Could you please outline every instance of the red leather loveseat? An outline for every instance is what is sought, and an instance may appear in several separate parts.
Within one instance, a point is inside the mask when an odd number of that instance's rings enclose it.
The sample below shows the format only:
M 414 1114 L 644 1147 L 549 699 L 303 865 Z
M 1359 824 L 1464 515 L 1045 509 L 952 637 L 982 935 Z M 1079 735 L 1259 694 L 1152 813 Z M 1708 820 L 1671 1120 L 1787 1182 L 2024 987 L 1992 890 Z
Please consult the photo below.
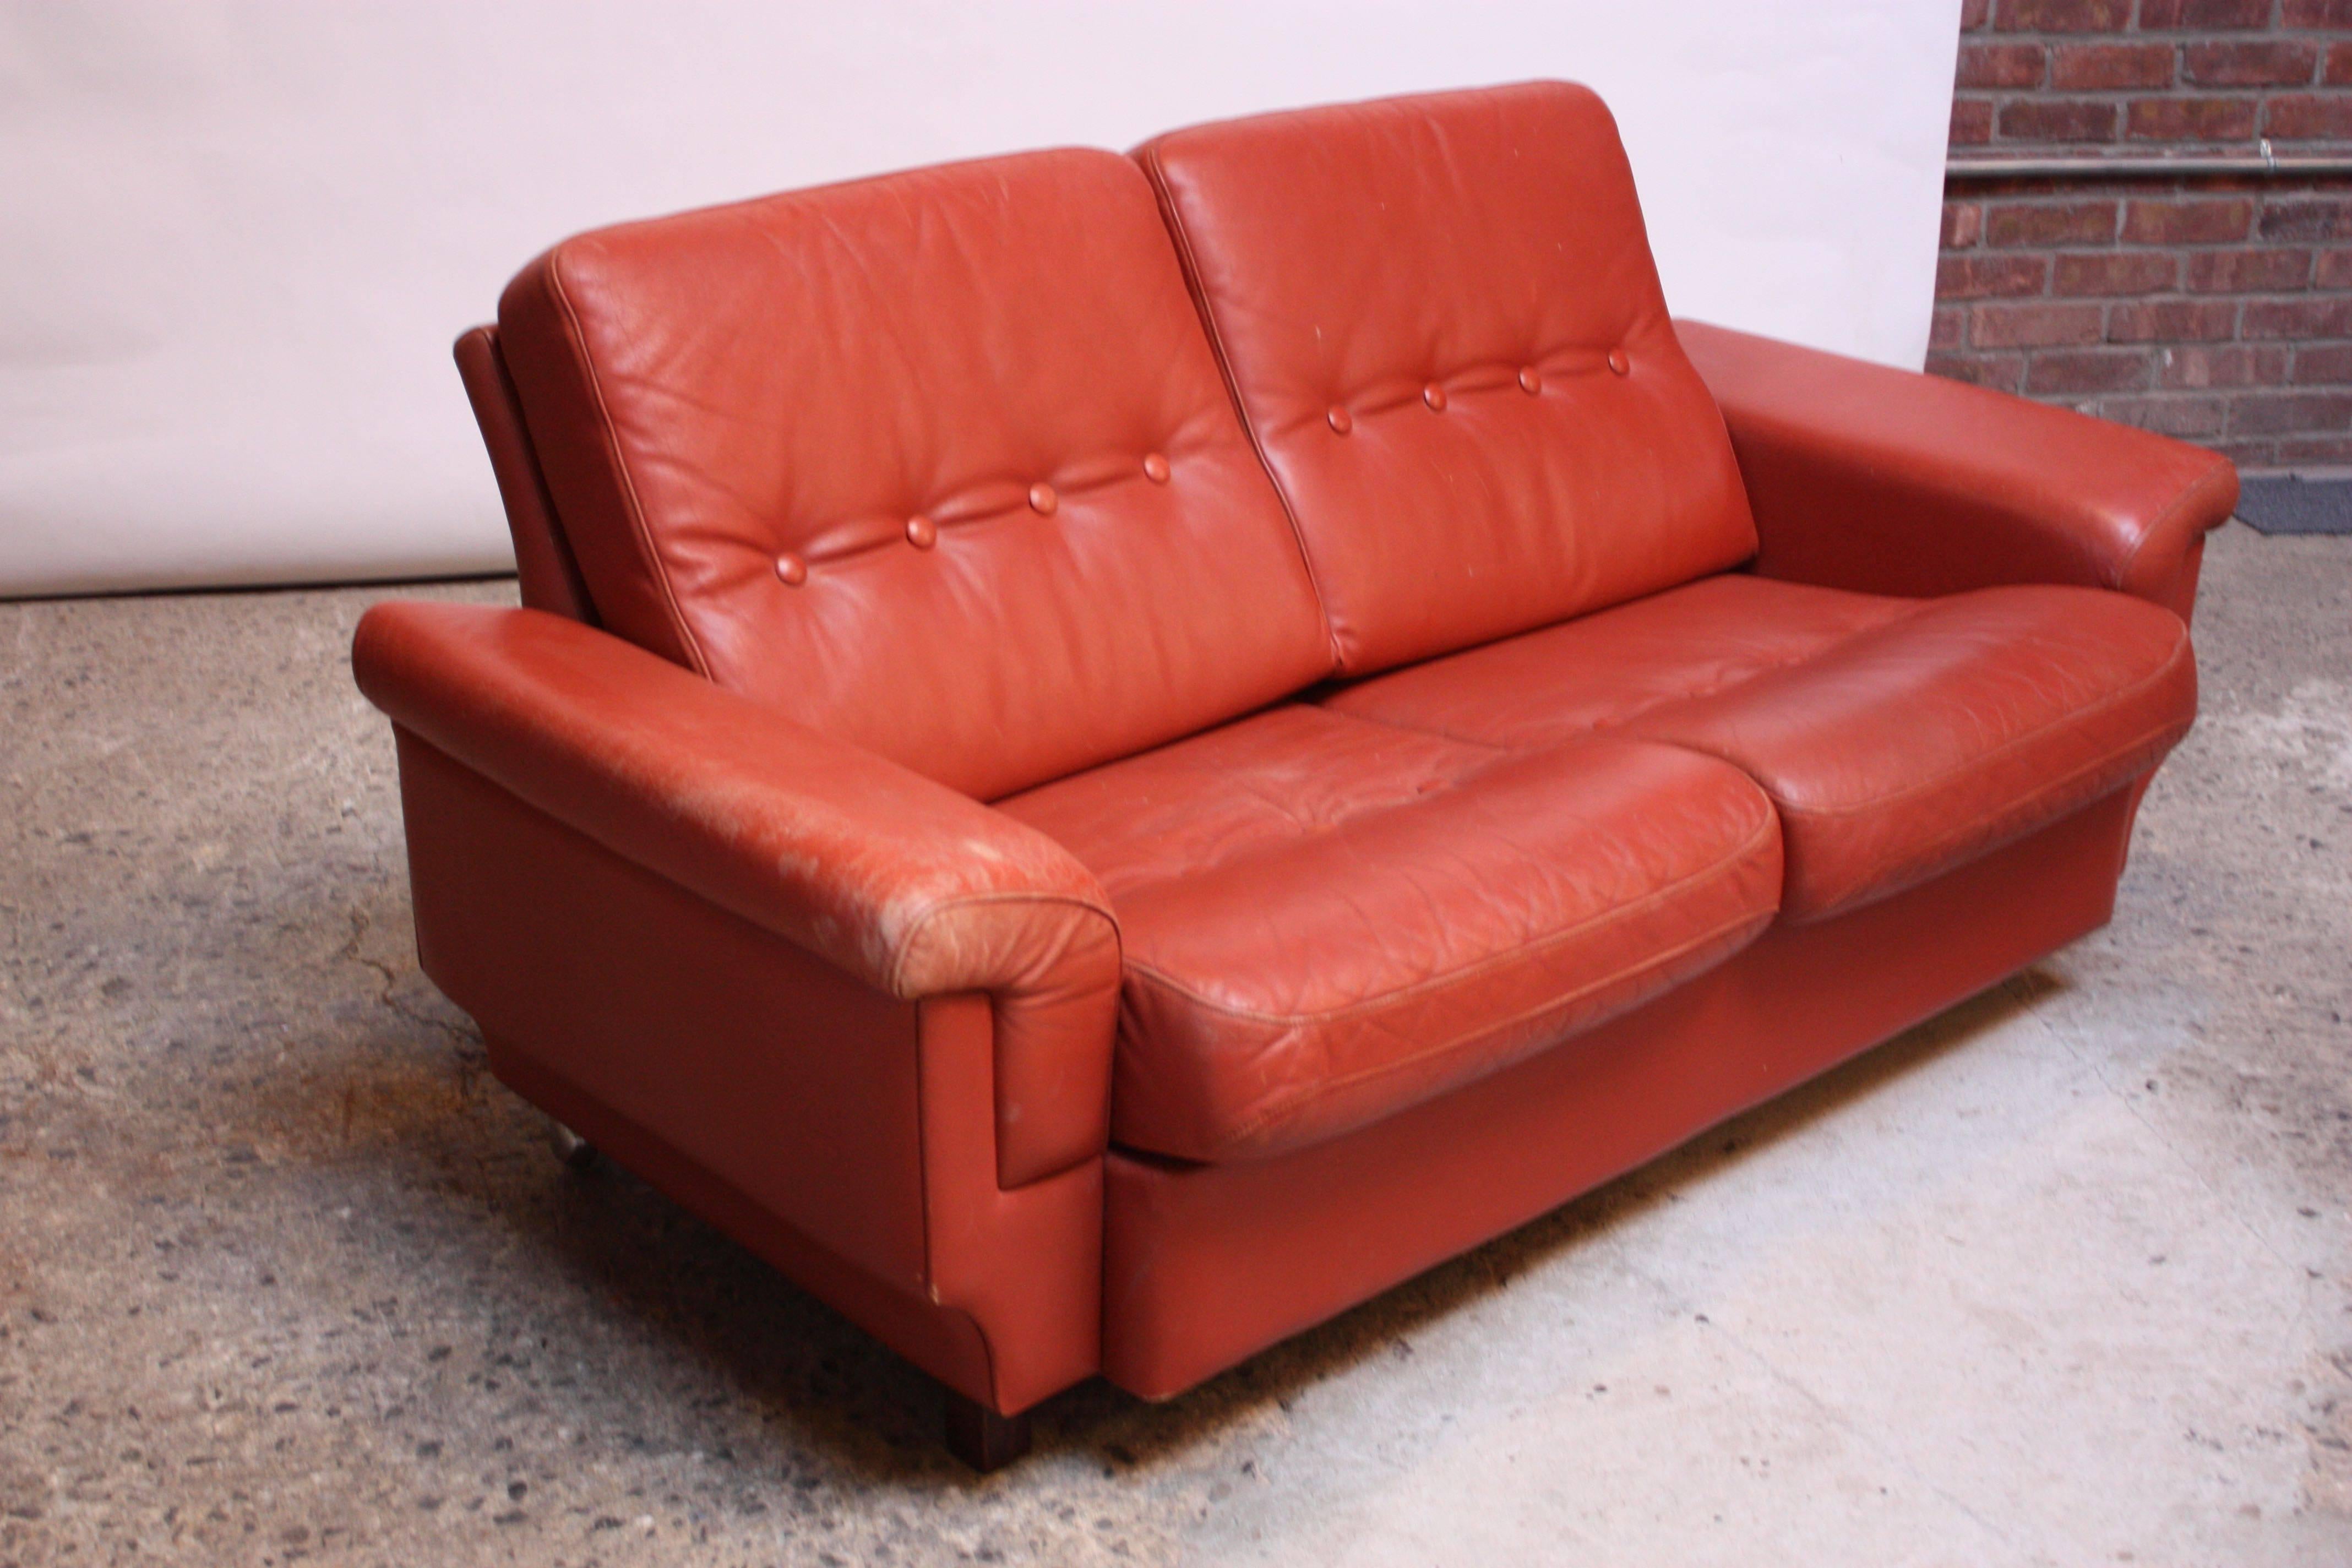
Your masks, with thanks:
M 2202 533 L 2230 513 L 2235 474 L 2208 452 L 2001 395 L 1668 318 L 1614 125 L 1589 91 L 1538 83 L 1287 113 L 1169 133 L 1129 156 L 1072 149 L 923 170 L 593 232 L 526 268 L 458 352 L 513 525 L 526 609 L 384 604 L 359 629 L 358 679 L 395 724 L 423 966 L 480 1026 L 501 1079 L 939 1378 L 960 1452 L 984 1465 L 1019 1451 L 1029 1406 L 1090 1374 L 1162 1397 L 1596 1184 L 1975 992 L 2107 920 L 2139 791 L 2195 711 L 2189 616 Z

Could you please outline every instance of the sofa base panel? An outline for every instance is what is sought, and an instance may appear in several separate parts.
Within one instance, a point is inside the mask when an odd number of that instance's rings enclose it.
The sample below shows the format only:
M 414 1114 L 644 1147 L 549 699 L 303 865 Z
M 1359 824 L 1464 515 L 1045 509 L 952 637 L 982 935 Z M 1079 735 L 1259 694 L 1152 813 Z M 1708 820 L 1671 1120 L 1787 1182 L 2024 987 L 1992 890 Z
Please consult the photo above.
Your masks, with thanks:
M 1107 1163 L 1104 1373 L 1145 1398 L 1171 1397 L 1243 1359 L 1588 1191 L 1983 989 L 2107 921 L 2139 790 L 2136 783 L 1975 862 L 1880 902 L 1812 924 L 1779 926 L 1723 965 L 1633 1013 L 1475 1085 L 1331 1142 L 1259 1161 L 1196 1165 L 1114 1148 Z

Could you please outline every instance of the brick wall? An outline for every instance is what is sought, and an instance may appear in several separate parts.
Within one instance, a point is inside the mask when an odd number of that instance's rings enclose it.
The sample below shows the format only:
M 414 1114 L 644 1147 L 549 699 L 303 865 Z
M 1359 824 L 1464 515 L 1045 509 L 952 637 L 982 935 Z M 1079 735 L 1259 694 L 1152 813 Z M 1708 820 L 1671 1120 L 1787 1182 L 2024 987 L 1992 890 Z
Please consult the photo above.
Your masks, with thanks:
M 2208 177 L 2122 180 L 1948 181 L 1930 370 L 2215 446 L 2249 468 L 2352 462 L 2352 180 Z M 1950 139 L 1955 156 L 2251 152 L 2267 136 L 2278 153 L 2352 153 L 2352 0 L 1966 0 Z

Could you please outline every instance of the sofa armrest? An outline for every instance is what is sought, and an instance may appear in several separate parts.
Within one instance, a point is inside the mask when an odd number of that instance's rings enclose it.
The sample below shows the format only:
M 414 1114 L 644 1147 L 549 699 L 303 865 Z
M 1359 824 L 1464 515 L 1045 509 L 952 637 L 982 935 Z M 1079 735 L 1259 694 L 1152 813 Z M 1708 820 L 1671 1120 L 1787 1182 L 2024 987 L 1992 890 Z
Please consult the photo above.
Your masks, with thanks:
M 1698 322 L 1675 323 L 1683 346 L 1722 407 L 1760 537 L 1757 570 L 1763 574 L 1893 595 L 1933 595 L 1998 584 L 2038 582 L 2102 586 L 2148 598 L 2189 617 L 2203 534 L 2228 519 L 2238 496 L 2234 466 L 2217 454 L 2157 435 L 1946 379 L 1895 369 Z
M 1008 1186 L 1060 1169 L 1102 1147 L 1120 963 L 1115 921 L 1098 883 L 1065 848 L 1023 824 L 869 752 L 821 734 L 604 632 L 541 611 L 393 602 L 371 608 L 355 634 L 353 660 L 361 689 L 403 729 L 547 816 L 665 879 L 812 952 L 884 994 L 911 1000 L 976 991 L 991 994 L 997 1027 L 999 1121 L 1018 1133 L 999 1159 Z

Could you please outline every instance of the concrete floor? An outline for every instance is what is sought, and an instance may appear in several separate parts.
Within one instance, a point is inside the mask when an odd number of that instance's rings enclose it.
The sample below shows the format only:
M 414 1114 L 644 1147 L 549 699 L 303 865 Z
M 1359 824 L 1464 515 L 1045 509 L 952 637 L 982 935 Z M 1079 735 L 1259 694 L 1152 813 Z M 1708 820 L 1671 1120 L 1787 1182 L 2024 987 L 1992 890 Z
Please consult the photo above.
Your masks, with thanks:
M 0 874 L 0 1564 L 131 1561 L 381 1563 L 2352 1563 L 2352 539 L 2262 539 L 2234 526 L 2214 542 L 2200 626 L 2206 716 L 2151 794 L 2116 923 L 2036 971 L 1628 1179 L 1159 1409 L 1092 1386 L 1049 1405 L 1030 1461 L 979 1482 L 937 1452 L 929 1394 L 894 1358 L 627 1176 L 562 1173 L 531 1112 L 485 1074 L 478 1038 L 414 969 L 389 735 L 348 679 L 348 632 L 377 589 L 0 605 L 0 767 L 7 805 Z M 508 584 L 406 591 L 496 602 Z

